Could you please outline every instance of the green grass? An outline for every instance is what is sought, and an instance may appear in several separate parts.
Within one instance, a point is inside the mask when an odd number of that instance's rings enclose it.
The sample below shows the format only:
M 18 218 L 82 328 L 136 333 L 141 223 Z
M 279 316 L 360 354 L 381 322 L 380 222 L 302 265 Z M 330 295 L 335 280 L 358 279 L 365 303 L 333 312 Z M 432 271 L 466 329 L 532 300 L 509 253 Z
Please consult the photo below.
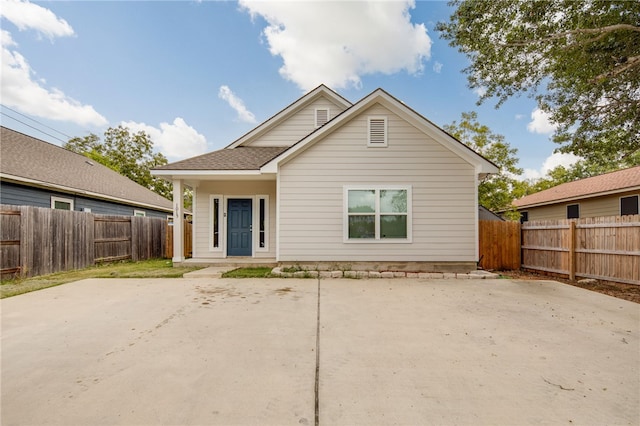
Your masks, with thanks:
M 104 264 L 80 270 L 69 271 L 28 278 L 2 279 L 0 287 L 0 298 L 4 298 L 63 284 L 89 278 L 172 278 L 181 277 L 184 273 L 199 269 L 199 267 L 185 267 L 173 268 L 172 261 L 165 259 L 156 259 L 147 261 L 133 262 L 127 261 Z
M 229 271 L 222 274 L 222 278 L 267 278 L 271 277 L 271 272 L 272 268 L 268 267 L 254 267 L 250 268 L 240 268 Z

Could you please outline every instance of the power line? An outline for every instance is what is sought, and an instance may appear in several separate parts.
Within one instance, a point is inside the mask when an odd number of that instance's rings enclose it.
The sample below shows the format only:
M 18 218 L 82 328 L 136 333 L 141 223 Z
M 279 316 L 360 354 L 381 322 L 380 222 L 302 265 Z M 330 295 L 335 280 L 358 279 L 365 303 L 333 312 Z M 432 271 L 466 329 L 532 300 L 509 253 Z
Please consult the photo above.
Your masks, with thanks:
M 2 104 L 0 104 L 2 107 L 7 109 L 40 125 L 45 127 L 56 132 L 57 133 L 71 139 L 72 137 L 60 131 L 41 122 L 31 117 Z M 13 117 L 8 116 L 12 119 Z M 16 121 L 18 121 L 17 118 Z M 24 124 L 26 123 L 21 123 Z M 38 130 L 40 129 L 35 129 Z
M 2 111 L 0 111 L 0 115 L 1 114 L 18 122 L 24 125 L 42 133 L 51 137 L 63 143 L 64 143 L 68 142 L 55 136 L 42 130 L 24 122 L 16 118 L 9 115 Z

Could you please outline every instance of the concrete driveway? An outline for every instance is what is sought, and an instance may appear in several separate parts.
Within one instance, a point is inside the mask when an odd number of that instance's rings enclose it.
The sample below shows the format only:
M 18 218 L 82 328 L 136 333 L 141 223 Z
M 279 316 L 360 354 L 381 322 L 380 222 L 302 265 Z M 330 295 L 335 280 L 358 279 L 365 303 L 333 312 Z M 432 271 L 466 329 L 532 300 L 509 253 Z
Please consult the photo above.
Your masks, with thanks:
M 1 419 L 3 425 L 104 425 L 315 424 L 331 425 L 498 424 L 636 425 L 640 423 L 640 305 L 550 281 L 470 280 L 321 280 L 305 279 L 230 280 L 220 279 L 162 279 L 148 280 L 96 279 L 82 281 L 2 300 L 2 382 Z

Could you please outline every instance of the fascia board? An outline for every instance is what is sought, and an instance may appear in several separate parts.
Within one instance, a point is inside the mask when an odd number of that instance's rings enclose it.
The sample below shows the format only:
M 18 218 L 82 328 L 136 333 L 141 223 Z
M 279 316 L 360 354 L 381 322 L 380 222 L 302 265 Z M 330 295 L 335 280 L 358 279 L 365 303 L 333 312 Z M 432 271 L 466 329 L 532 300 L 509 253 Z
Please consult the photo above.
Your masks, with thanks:
M 258 170 L 151 170 L 151 174 L 154 176 L 163 177 L 172 177 L 177 175 L 186 176 L 198 176 L 221 175 L 260 175 L 262 171 Z
M 124 204 L 142 207 L 169 212 L 173 212 L 172 208 L 168 208 L 159 206 L 107 195 L 85 190 L 64 186 L 27 178 L 0 173 L 0 178 L 7 181 L 25 184 L 26 185 L 46 189 L 55 190 L 66 193 L 72 194 L 83 195 L 92 198 L 116 202 Z
M 326 86 L 322 85 L 295 101 L 287 107 L 274 115 L 229 145 L 225 148 L 235 148 L 244 144 L 249 140 L 259 136 L 282 122 L 294 113 L 302 108 L 320 95 L 325 95 L 348 109 L 352 104 L 329 89 Z

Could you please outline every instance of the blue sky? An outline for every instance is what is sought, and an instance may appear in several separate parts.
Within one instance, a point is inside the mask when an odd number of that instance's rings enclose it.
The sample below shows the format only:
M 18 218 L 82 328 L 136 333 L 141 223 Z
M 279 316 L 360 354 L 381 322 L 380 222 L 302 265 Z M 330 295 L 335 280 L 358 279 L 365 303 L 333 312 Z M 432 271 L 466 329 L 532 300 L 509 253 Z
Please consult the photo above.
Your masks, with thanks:
M 535 101 L 526 97 L 510 99 L 497 111 L 493 100 L 477 106 L 478 94 L 468 88 L 462 69 L 468 64 L 466 57 L 447 45 L 434 30 L 436 22 L 446 20 L 452 11 L 445 2 L 378 1 L 374 2 L 245 2 L 173 1 L 61 1 L 39 2 L 0 0 L 2 43 L 2 68 L 1 81 L 2 125 L 59 145 L 70 136 L 84 136 L 91 132 L 101 136 L 106 128 L 121 124 L 150 133 L 159 151 L 173 161 L 224 147 L 322 82 L 354 103 L 380 86 L 441 127 L 459 119 L 463 111 L 477 111 L 480 122 L 503 136 L 516 149 L 526 177 L 537 177 L 556 164 L 566 164 L 572 158 L 552 153 L 557 146 L 549 140 L 553 127 L 536 108 Z

